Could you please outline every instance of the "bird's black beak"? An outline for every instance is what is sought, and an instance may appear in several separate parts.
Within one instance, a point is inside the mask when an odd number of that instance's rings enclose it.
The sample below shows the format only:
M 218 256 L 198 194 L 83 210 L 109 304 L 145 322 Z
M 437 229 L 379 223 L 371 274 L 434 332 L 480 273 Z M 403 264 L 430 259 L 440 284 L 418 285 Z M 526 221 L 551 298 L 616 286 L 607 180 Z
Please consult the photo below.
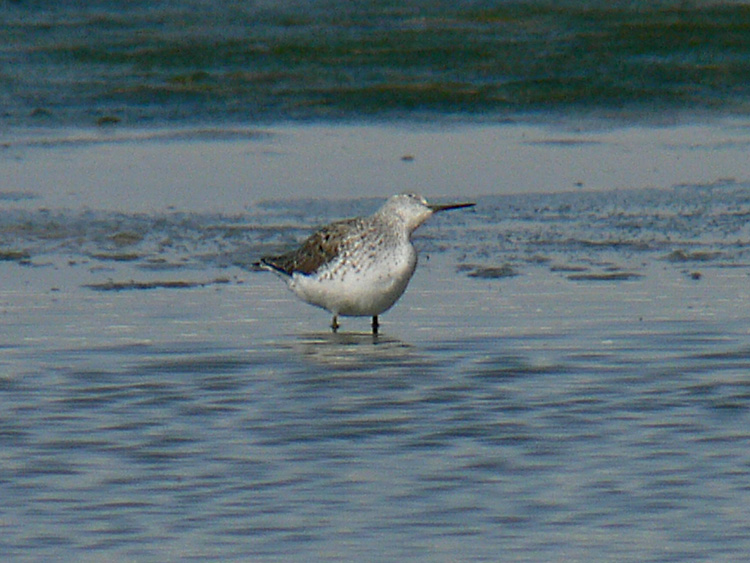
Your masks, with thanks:
M 476 205 L 475 203 L 459 203 L 457 204 L 433 205 L 429 205 L 429 209 L 430 208 L 434 214 L 435 213 L 448 210 L 461 208 L 472 207 Z

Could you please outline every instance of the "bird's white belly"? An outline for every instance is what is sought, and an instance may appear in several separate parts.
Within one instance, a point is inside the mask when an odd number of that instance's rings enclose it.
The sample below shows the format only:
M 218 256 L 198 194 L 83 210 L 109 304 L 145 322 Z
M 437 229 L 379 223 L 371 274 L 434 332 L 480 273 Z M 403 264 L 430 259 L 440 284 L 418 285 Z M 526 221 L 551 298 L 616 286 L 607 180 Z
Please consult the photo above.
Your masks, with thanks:
M 416 254 L 411 254 L 400 261 L 372 266 L 366 269 L 359 270 L 351 268 L 333 267 L 329 270 L 310 275 L 295 273 L 289 282 L 289 286 L 296 295 L 305 301 L 323 308 L 335 314 L 349 316 L 373 316 L 381 314 L 393 306 L 405 290 L 416 266 Z

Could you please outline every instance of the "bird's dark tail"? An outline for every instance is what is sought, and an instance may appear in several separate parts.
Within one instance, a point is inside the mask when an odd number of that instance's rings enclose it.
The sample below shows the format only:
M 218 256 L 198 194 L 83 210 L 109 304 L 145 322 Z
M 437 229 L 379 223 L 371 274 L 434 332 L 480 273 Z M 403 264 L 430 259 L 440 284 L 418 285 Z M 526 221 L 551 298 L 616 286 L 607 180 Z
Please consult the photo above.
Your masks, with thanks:
M 269 270 L 281 275 L 290 276 L 291 274 L 282 264 L 277 261 L 277 257 L 263 257 L 259 261 L 254 263 L 253 266 L 260 269 L 264 269 Z

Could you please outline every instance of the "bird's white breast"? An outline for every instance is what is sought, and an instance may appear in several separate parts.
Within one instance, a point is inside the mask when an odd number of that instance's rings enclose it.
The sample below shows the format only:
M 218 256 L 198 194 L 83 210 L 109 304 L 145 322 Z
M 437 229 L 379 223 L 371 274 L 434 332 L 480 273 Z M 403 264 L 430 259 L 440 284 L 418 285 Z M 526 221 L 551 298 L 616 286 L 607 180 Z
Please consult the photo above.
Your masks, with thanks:
M 289 287 L 303 300 L 326 309 L 335 314 L 354 316 L 373 316 L 381 314 L 390 308 L 404 292 L 416 267 L 417 255 L 411 244 L 407 242 L 387 249 L 387 252 L 372 252 L 358 255 L 345 253 L 315 273 L 310 275 L 295 273 L 289 281 Z

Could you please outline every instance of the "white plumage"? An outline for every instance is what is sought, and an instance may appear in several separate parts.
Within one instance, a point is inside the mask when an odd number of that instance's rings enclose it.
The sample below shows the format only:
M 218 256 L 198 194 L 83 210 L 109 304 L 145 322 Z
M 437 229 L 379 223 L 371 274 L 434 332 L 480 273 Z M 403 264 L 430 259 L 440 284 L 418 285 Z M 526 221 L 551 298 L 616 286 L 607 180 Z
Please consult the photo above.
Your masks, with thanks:
M 302 300 L 325 309 L 333 314 L 332 330 L 338 330 L 338 316 L 371 316 L 373 333 L 378 333 L 378 316 L 392 307 L 404 292 L 416 268 L 417 254 L 410 240 L 412 233 L 434 213 L 450 209 L 473 206 L 473 203 L 442 205 L 430 205 L 423 197 L 412 194 L 393 195 L 374 215 L 335 222 L 321 229 L 309 237 L 298 249 L 282 255 L 262 258 L 260 264 L 282 276 L 292 291 Z

